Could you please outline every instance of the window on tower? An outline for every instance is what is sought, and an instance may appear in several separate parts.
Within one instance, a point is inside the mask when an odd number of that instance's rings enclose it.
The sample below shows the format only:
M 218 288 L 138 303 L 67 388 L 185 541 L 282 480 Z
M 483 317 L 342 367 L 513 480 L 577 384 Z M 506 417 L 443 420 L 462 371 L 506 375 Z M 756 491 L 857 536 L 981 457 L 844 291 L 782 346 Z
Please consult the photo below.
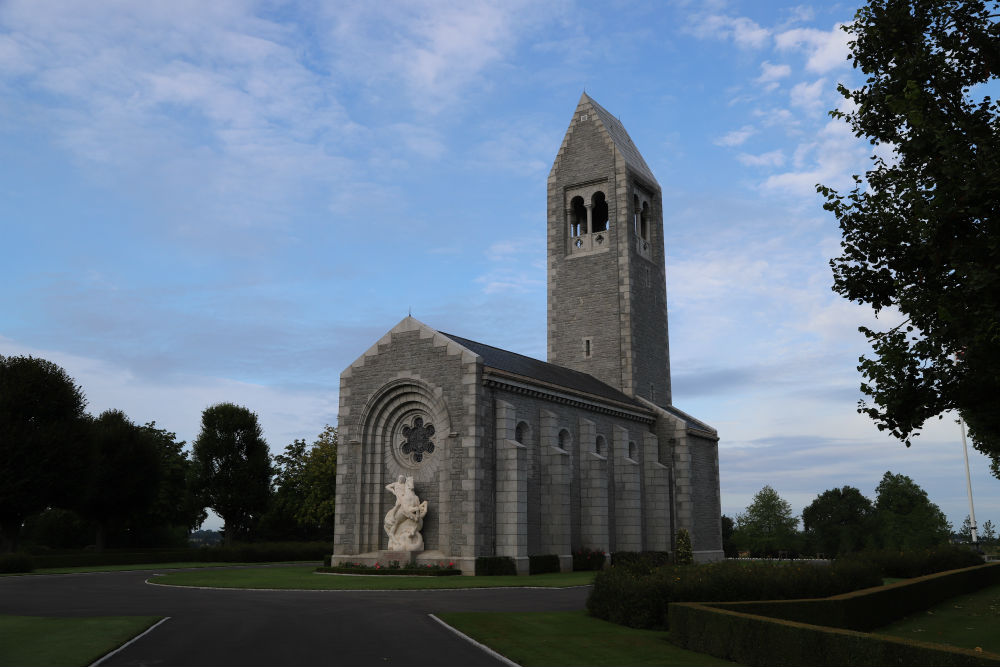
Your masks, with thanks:
M 570 232 L 571 236 L 576 237 L 587 233 L 587 213 L 583 198 L 578 196 L 571 199 L 571 219 Z
M 648 241 L 649 239 L 649 207 L 648 202 L 643 202 L 640 214 L 640 235 L 642 239 Z
M 608 228 L 609 214 L 607 201 L 604 193 L 599 191 L 592 196 L 592 231 L 597 232 L 606 231 Z

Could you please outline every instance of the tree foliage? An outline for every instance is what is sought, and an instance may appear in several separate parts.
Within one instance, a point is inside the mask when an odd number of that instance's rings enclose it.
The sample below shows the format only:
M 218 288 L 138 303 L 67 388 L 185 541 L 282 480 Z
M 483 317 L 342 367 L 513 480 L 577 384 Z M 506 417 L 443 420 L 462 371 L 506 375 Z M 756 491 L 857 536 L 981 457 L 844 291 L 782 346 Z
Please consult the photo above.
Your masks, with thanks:
M 148 432 L 132 423 L 125 414 L 118 410 L 107 410 L 89 423 L 89 463 L 85 486 L 74 504 L 81 514 L 96 523 L 96 546 L 99 551 L 104 548 L 109 531 L 122 526 L 130 517 L 147 517 L 157 498 L 161 477 L 160 461 L 155 442 Z
M 817 550 L 831 557 L 860 550 L 866 546 L 869 541 L 873 508 L 872 503 L 856 488 L 848 486 L 837 489 L 831 489 L 823 492 L 808 506 L 803 510 L 802 518 L 805 535 Z
M 0 528 L 5 550 L 15 550 L 21 525 L 25 518 L 58 500 L 72 496 L 77 490 L 75 482 L 80 479 L 85 460 L 82 447 L 86 402 L 82 390 L 62 368 L 52 362 L 28 356 L 0 357 Z
M 947 519 L 938 506 L 930 501 L 926 492 L 909 477 L 887 471 L 877 487 L 874 509 L 874 521 L 880 545 L 884 548 L 906 551 L 928 548 L 947 542 L 951 532 Z
M 967 422 L 975 447 L 993 458 L 993 473 L 1000 477 L 1000 410 L 995 409 L 1000 390 L 1000 149 L 1000 106 L 984 93 L 1000 73 L 1000 28 L 996 3 L 979 0 L 870 0 L 844 29 L 852 36 L 850 59 L 867 77 L 864 85 L 854 90 L 838 87 L 852 105 L 831 115 L 848 120 L 855 134 L 878 146 L 872 167 L 846 196 L 824 186 L 817 187 L 841 225 L 843 255 L 833 260 L 834 290 L 850 300 L 871 305 L 877 313 L 895 307 L 906 318 L 903 324 L 887 330 L 860 329 L 872 344 L 874 356 L 860 358 L 864 394 L 871 400 L 861 402 L 858 409 L 909 446 L 928 418 L 956 409 Z
M 230 544 L 236 535 L 247 536 L 267 507 L 271 474 L 270 456 L 256 415 L 246 408 L 229 403 L 219 403 L 203 410 L 201 430 L 193 445 L 193 458 L 195 470 L 196 489 L 204 503 L 223 518 L 226 544 Z
M 298 439 L 286 447 L 284 453 L 274 457 L 275 472 L 271 505 L 262 522 L 262 529 L 269 539 L 326 539 L 332 536 L 334 519 L 337 446 L 337 429 L 328 424 L 310 447 L 305 440 Z
M 736 519 L 736 527 L 733 538 L 738 547 L 756 554 L 774 555 L 779 551 L 794 549 L 798 540 L 796 530 L 798 519 L 793 515 L 791 505 L 781 497 L 771 486 L 766 485 L 755 495 L 751 503 Z

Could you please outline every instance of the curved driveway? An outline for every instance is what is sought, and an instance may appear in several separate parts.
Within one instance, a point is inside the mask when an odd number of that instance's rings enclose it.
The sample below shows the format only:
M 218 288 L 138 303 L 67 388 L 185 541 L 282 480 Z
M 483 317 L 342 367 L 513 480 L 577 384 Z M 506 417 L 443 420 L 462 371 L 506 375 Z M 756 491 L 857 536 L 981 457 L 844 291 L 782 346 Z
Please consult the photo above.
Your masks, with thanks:
M 161 569 L 131 572 L 0 577 L 0 614 L 65 616 L 156 615 L 171 618 L 100 665 L 501 665 L 499 660 L 436 623 L 428 614 L 452 611 L 550 611 L 582 609 L 588 588 L 554 589 L 496 589 L 428 591 L 285 591 L 213 590 L 151 585 L 145 581 Z

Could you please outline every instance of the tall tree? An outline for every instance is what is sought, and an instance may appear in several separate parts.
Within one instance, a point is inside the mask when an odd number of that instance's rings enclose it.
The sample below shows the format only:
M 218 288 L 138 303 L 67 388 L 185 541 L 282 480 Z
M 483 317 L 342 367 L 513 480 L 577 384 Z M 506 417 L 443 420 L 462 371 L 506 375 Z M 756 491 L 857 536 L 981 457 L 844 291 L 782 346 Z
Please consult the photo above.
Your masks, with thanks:
M 50 361 L 25 356 L 7 357 L 0 356 L 0 530 L 3 550 L 15 550 L 21 525 L 26 517 L 76 492 L 75 482 L 80 479 L 85 460 L 81 443 L 83 439 L 86 401 L 82 390 L 63 369 Z
M 854 38 L 850 43 L 852 64 L 868 76 L 864 85 L 852 91 L 840 85 L 840 93 L 852 103 L 850 110 L 831 113 L 848 121 L 856 135 L 884 148 L 875 154 L 872 167 L 846 196 L 825 186 L 816 186 L 842 227 L 842 256 L 833 260 L 834 290 L 850 300 L 871 305 L 877 313 L 894 306 L 906 318 L 902 324 L 887 330 L 860 329 L 873 345 L 874 357 L 861 357 L 862 391 L 871 400 L 859 402 L 859 409 L 909 446 L 928 418 L 956 409 L 967 423 L 975 447 L 992 458 L 992 472 L 1000 478 L 1000 411 L 995 408 L 1000 391 L 1000 174 L 1000 106 L 987 95 L 986 85 L 1000 74 L 1000 28 L 996 3 L 979 0 L 870 0 L 844 29 Z
M 98 552 L 104 549 L 109 532 L 124 525 L 129 518 L 148 516 L 158 496 L 161 474 L 160 461 L 155 442 L 148 432 L 135 425 L 120 410 L 108 410 L 92 421 L 90 427 L 90 468 L 86 477 L 86 486 L 75 504 L 81 514 L 96 523 L 96 545 Z
M 831 557 L 836 555 L 855 551 L 865 547 L 869 539 L 871 527 L 872 503 L 855 487 L 845 486 L 839 489 L 831 489 L 822 493 L 808 506 L 803 510 L 802 518 L 805 535 L 811 540 L 818 550 Z
M 246 408 L 229 403 L 221 403 L 204 409 L 201 430 L 193 445 L 193 457 L 196 479 L 196 488 L 206 504 L 224 519 L 225 544 L 230 545 L 236 535 L 248 536 L 256 522 L 267 508 L 271 474 L 270 456 L 256 414 Z
M 159 493 L 148 515 L 144 517 L 142 525 L 137 524 L 132 527 L 134 532 L 140 535 L 143 542 L 152 546 L 186 546 L 188 533 L 200 526 L 207 516 L 200 498 L 194 492 L 194 466 L 184 449 L 185 441 L 177 441 L 175 433 L 157 427 L 155 422 L 149 422 L 140 428 L 154 445 L 159 459 L 160 477 Z
M 797 540 L 796 530 L 798 519 L 793 515 L 791 505 L 781 497 L 771 486 L 767 485 L 755 494 L 751 503 L 736 519 L 736 527 L 733 539 L 738 547 L 755 553 L 772 555 L 782 550 L 791 550 L 795 548 Z
M 335 503 L 337 443 L 337 429 L 327 425 L 310 447 L 305 440 L 298 439 L 286 447 L 284 453 L 274 457 L 274 481 L 270 507 L 262 522 L 261 530 L 266 532 L 270 538 L 326 539 L 332 536 Z
M 903 550 L 921 549 L 944 543 L 948 540 L 951 530 L 944 514 L 936 504 L 930 502 L 927 493 L 908 476 L 887 471 L 877 487 L 874 516 L 878 539 L 884 548 Z

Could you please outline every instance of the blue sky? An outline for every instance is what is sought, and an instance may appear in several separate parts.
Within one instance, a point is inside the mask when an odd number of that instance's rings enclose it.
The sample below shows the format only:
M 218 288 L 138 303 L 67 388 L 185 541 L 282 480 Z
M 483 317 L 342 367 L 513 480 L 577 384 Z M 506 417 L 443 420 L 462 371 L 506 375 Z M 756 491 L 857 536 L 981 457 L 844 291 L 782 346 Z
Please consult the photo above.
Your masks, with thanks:
M 870 497 L 886 469 L 912 476 L 957 525 L 968 512 L 959 430 L 953 419 L 932 422 L 909 450 L 880 432 L 854 409 L 860 393 L 856 361 L 868 348 L 857 326 L 894 324 L 894 316 L 846 302 L 832 292 L 828 260 L 839 252 L 839 229 L 813 188 L 817 182 L 846 189 L 852 173 L 864 173 L 872 149 L 825 113 L 840 104 L 835 84 L 858 85 L 839 24 L 851 20 L 857 5 L 847 3 L 562 1 L 325 3 L 0 0 L 0 354 L 31 354 L 57 361 L 84 387 L 92 413 L 119 407 L 138 423 L 154 420 L 190 443 L 198 433 L 201 410 L 218 401 L 238 402 L 257 412 L 273 452 L 336 421 L 339 373 L 408 312 L 433 327 L 540 358 L 545 356 L 545 184 L 549 169 L 582 90 L 620 117 L 663 188 L 674 402 L 719 429 L 723 512 L 733 516 L 767 483 L 800 510 L 822 490 L 851 484 Z M 970 450 L 978 520 L 1000 520 L 999 482 L 989 476 L 986 458 Z

